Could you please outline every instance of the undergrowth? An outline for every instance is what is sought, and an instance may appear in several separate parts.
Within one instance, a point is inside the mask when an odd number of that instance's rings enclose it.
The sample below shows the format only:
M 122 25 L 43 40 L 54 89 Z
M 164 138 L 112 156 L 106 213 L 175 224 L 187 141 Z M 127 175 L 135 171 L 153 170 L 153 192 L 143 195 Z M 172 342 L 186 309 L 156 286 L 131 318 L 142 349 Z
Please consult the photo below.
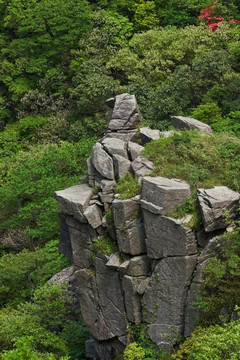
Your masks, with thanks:
M 210 188 L 219 185 L 224 185 L 236 191 L 240 191 L 239 173 L 240 171 L 240 139 L 236 136 L 225 133 L 216 134 L 212 136 L 210 135 L 204 135 L 197 131 L 185 131 L 180 133 L 175 133 L 172 137 L 161 139 L 148 143 L 143 151 L 143 155 L 153 162 L 156 168 L 153 172 L 151 176 L 161 176 L 169 178 L 178 178 L 187 181 L 190 185 L 192 189 L 199 188 Z

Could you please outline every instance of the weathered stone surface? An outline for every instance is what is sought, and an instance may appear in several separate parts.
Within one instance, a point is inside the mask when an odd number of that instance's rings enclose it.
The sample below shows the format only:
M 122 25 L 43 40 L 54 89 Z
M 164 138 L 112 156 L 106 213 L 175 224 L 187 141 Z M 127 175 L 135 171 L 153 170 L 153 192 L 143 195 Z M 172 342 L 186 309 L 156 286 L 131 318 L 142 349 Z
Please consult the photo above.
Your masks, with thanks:
M 170 179 L 162 177 L 151 177 L 147 176 L 143 178 L 142 185 L 142 199 L 159 207 L 163 208 L 162 213 L 166 213 L 171 210 L 175 209 L 179 204 L 183 203 L 186 199 L 191 194 L 190 185 L 184 181 L 177 179 Z
M 151 272 L 151 260 L 146 256 L 148 255 L 139 255 L 141 256 L 136 256 L 132 258 L 129 262 L 127 267 L 126 274 L 133 277 L 149 276 Z
M 204 227 L 206 232 L 215 231 L 213 230 L 225 228 L 228 226 L 227 221 L 235 217 L 236 215 L 235 213 L 239 205 L 240 195 L 232 190 L 224 186 L 217 186 L 211 189 L 198 189 L 198 197 L 200 205 L 200 208 L 203 220 Z M 226 214 L 229 214 L 228 219 L 226 219 Z
M 174 131 L 172 130 L 168 131 L 165 131 L 161 132 L 160 130 L 160 137 L 165 138 L 167 138 L 174 135 Z
M 126 158 L 119 155 L 113 155 L 114 171 L 115 177 L 117 180 L 121 178 L 128 172 L 129 172 L 130 168 L 131 162 L 127 159 Z
M 146 200 L 141 199 L 140 202 L 142 209 L 144 209 L 154 214 L 158 215 L 164 213 L 163 208 L 153 204 L 153 203 L 145 201 Z
M 144 228 L 142 223 L 139 223 L 127 229 L 116 229 L 118 246 L 120 251 L 126 254 L 135 255 L 141 254 L 146 252 L 145 237 L 145 233 Z
M 153 140 L 158 140 L 160 137 L 160 131 L 158 130 L 153 130 L 148 127 L 142 127 L 141 129 L 140 127 L 139 135 L 141 140 L 144 145 L 149 142 Z
M 144 157 L 140 155 L 131 163 L 131 169 L 135 177 L 139 178 L 143 176 L 144 175 L 151 173 L 155 168 L 154 164 L 150 161 L 148 160 Z
M 107 261 L 106 266 L 107 266 L 113 269 L 118 270 L 119 266 L 120 267 L 122 260 L 120 254 L 120 252 L 117 252 L 113 254 L 109 257 L 108 263 Z
M 136 143 L 129 141 L 128 144 L 128 150 L 130 155 L 130 159 L 133 161 L 134 160 L 139 156 L 140 156 L 142 151 L 144 148 L 144 147 Z
M 153 342 L 160 348 L 165 348 L 169 349 L 176 341 L 182 329 L 183 318 L 185 302 L 187 293 L 187 289 L 190 284 L 190 280 L 197 261 L 197 256 L 180 257 L 171 257 L 160 260 L 156 266 L 148 286 L 143 296 L 143 303 L 145 307 L 146 318 L 145 321 L 150 324 L 148 330 L 148 334 Z
M 194 304 L 197 300 L 198 295 L 201 287 L 201 283 L 203 280 L 204 275 L 204 271 L 209 261 L 217 255 L 220 249 L 223 238 L 217 237 L 210 240 L 202 252 L 198 259 L 198 263 L 194 275 L 190 288 L 188 291 L 186 302 L 184 320 L 184 336 L 186 337 L 190 336 L 193 331 L 196 327 L 199 316 L 199 311 Z
M 72 249 L 70 236 L 68 227 L 66 223 L 66 216 L 61 214 L 59 214 L 59 219 L 60 233 L 59 248 L 59 252 L 66 256 L 72 263 Z
M 116 95 L 114 105 L 108 124 L 108 129 L 112 131 L 122 130 L 129 129 L 134 129 L 141 124 L 141 118 L 135 96 L 124 93 L 126 94 Z
M 101 342 L 97 341 L 94 337 L 91 337 L 90 339 L 85 342 L 86 355 L 89 359 L 90 358 L 98 360 L 112 360 L 114 356 L 112 347 L 106 342 Z
M 73 275 L 74 274 L 74 270 L 73 266 L 66 268 L 56 274 L 49 279 L 48 282 L 53 283 L 58 283 L 62 285 L 67 284 L 69 283 L 70 279 Z
M 147 211 L 143 209 L 144 223 L 145 230 L 146 234 L 146 241 L 147 253 L 149 257 L 154 259 L 158 259 L 169 256 L 184 256 L 193 254 L 197 253 L 197 242 L 195 238 L 194 234 L 191 229 L 185 226 L 179 224 L 178 220 L 171 218 L 154 214 Z
M 56 191 L 55 194 L 57 201 L 58 201 L 59 211 L 61 213 L 73 216 L 75 218 L 80 221 L 86 221 L 83 215 L 83 213 L 86 209 L 89 204 L 92 193 L 92 189 L 86 184 L 82 184 L 73 186 L 64 190 Z
M 97 142 L 93 147 L 91 160 L 94 167 L 104 178 L 111 180 L 115 179 L 114 178 L 113 160 L 112 159 L 106 152 L 103 148 L 101 144 Z
M 126 334 L 126 325 L 124 315 L 124 309 L 122 289 L 120 278 L 118 273 L 106 266 L 107 258 L 98 254 L 96 258 L 96 275 L 91 270 L 83 269 L 76 271 L 76 276 L 78 283 L 80 298 L 81 308 L 85 324 L 88 326 L 93 336 L 98 340 L 105 340 L 113 338 L 117 336 L 122 336 Z
M 101 189 L 103 194 L 106 195 L 104 194 L 109 194 L 114 192 L 114 186 L 116 183 L 115 181 L 103 180 L 102 179 L 101 185 Z
M 146 278 L 142 280 L 139 284 L 138 289 L 137 287 L 137 292 L 141 295 L 143 295 L 146 289 L 149 284 L 151 278 L 150 277 L 146 277 Z
M 113 201 L 114 197 L 114 193 L 111 193 L 105 194 L 101 192 L 98 193 L 100 199 L 102 203 L 111 203 Z M 106 211 L 105 208 L 104 210 Z
M 124 227 L 127 220 L 129 220 L 134 213 L 139 209 L 138 201 L 136 199 L 132 199 L 120 200 L 116 199 L 112 202 L 112 206 L 114 217 L 114 223 L 116 228 Z
M 90 247 L 93 241 L 96 241 L 97 235 L 90 225 L 82 223 L 78 221 L 71 217 L 67 217 L 67 221 L 71 242 L 74 266 L 80 268 L 87 268 L 91 265 L 91 261 L 90 256 L 91 252 Z
M 142 277 L 138 277 L 138 278 L 125 275 L 122 280 L 124 295 L 124 300 L 126 311 L 126 315 L 128 320 L 135 323 L 140 322 L 141 322 L 141 297 L 137 292 L 138 287 L 144 278 Z
M 181 116 L 172 116 L 171 118 L 173 127 L 176 129 L 184 130 L 193 130 L 197 129 L 198 131 L 212 135 L 212 131 L 210 126 L 195 119 Z
M 127 150 L 127 143 L 124 141 L 120 139 L 114 138 L 110 138 L 110 137 L 102 140 L 102 143 L 104 150 L 108 152 L 111 156 L 115 155 L 119 155 L 127 159 L 128 159 Z
M 100 226 L 101 226 L 102 222 L 102 216 L 97 205 L 95 203 L 94 205 L 88 206 L 84 213 L 84 215 L 86 218 L 88 222 L 91 226 L 94 229 Z
M 100 141 L 99 139 L 100 144 L 104 139 L 109 138 L 119 139 L 125 142 L 131 141 L 135 141 L 136 137 L 137 133 L 138 135 L 138 130 L 134 129 L 135 130 L 120 130 L 117 132 L 108 132 L 107 136 L 106 134 Z

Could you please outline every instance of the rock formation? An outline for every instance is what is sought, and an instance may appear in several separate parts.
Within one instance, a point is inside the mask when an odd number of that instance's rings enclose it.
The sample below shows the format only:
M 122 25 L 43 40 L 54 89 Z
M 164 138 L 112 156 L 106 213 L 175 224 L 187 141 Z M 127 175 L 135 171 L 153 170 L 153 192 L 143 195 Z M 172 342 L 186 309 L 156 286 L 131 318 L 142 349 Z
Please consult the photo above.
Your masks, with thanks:
M 108 133 L 94 145 L 91 157 L 87 160 L 89 184 L 82 184 L 56 192 L 59 208 L 60 228 L 61 232 L 59 250 L 72 261 L 74 274 L 78 287 L 78 296 L 84 321 L 93 335 L 86 345 L 88 357 L 101 360 L 111 360 L 117 354 L 123 351 L 130 341 L 128 329 L 129 325 L 140 322 L 148 324 L 147 332 L 157 349 L 163 348 L 170 350 L 181 334 L 190 335 L 195 325 L 196 309 L 192 309 L 191 304 L 196 298 L 196 290 L 200 286 L 203 270 L 209 258 L 214 256 L 220 240 L 215 239 L 211 231 L 226 228 L 222 210 L 226 208 L 232 219 L 239 200 L 239 195 L 227 188 L 219 187 L 212 189 L 199 189 L 198 194 L 204 225 L 204 229 L 196 235 L 188 225 L 190 218 L 176 219 L 169 216 L 169 211 L 173 210 L 190 195 L 190 185 L 183 181 L 159 177 L 143 176 L 150 174 L 154 169 L 153 163 L 143 157 L 141 153 L 143 146 L 136 143 L 140 138 L 144 144 L 154 139 L 171 136 L 172 132 L 160 132 L 145 128 L 139 132 L 141 118 L 135 96 L 123 93 L 107 101 L 110 111 L 108 122 Z M 133 198 L 124 200 L 114 193 L 114 185 L 128 170 L 142 182 L 141 194 Z M 177 118 L 176 128 L 198 129 L 211 133 L 211 129 L 196 120 L 179 117 L 174 117 L 173 126 Z M 109 242 L 117 248 L 115 252 L 109 253 Z M 206 247 L 198 257 L 198 246 Z M 180 125 L 181 119 L 186 125 Z

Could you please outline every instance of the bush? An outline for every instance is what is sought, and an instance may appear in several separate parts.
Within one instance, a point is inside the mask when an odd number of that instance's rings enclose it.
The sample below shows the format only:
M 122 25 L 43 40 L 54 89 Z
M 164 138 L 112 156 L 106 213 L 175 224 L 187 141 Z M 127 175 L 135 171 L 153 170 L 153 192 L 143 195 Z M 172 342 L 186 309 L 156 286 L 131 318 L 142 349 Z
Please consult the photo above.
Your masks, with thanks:
M 221 360 L 225 359 L 228 360 L 234 360 L 239 359 L 239 353 L 240 349 L 239 345 L 240 329 L 240 322 L 239 320 L 222 327 L 218 325 L 212 326 L 206 329 L 200 328 L 196 329 L 190 338 L 187 339 L 184 344 L 180 346 L 180 348 L 176 354 L 172 356 L 172 359 L 177 360 L 210 360 L 208 359 Z
M 69 261 L 64 256 L 59 254 L 58 249 L 58 240 L 54 240 L 47 243 L 44 248 L 41 249 L 34 252 L 30 252 L 25 250 L 15 255 L 13 254 L 5 254 L 0 259 L 0 305 L 3 306 L 8 305 L 15 306 L 22 301 L 28 300 L 33 292 L 39 285 L 43 285 L 53 275 L 69 265 Z
M 206 104 L 199 105 L 197 108 L 193 109 L 192 116 L 194 118 L 202 122 L 210 125 L 211 124 L 222 120 L 221 114 L 221 110 L 220 109 L 216 103 L 204 103 Z
M 170 178 L 178 178 L 187 181 L 191 186 L 193 190 L 197 187 L 201 187 L 210 188 L 216 185 L 224 185 L 229 187 L 234 190 L 239 192 L 240 188 L 239 178 L 240 164 L 240 140 L 236 136 L 223 133 L 213 135 L 215 136 L 206 135 L 202 136 L 202 134 L 196 131 L 184 131 L 186 132 L 176 133 L 171 137 L 150 142 L 144 148 L 143 155 L 155 163 L 156 169 L 152 174 L 154 176 L 162 176 Z

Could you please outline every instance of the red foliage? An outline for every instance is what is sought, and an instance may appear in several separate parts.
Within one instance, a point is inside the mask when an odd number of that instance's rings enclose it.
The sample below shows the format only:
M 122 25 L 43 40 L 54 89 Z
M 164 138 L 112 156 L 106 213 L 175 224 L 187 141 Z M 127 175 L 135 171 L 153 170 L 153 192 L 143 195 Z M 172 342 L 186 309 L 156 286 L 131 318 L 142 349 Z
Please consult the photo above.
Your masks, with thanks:
M 214 4 L 207 8 L 201 10 L 200 13 L 201 14 L 199 17 L 200 20 L 204 20 L 207 26 L 211 28 L 213 32 L 216 32 L 218 28 L 223 22 L 226 14 L 231 12 L 231 10 L 228 10 L 221 5 L 216 1 L 215 0 Z M 229 25 L 233 24 L 237 24 L 240 22 L 239 21 L 233 18 L 228 21 Z

